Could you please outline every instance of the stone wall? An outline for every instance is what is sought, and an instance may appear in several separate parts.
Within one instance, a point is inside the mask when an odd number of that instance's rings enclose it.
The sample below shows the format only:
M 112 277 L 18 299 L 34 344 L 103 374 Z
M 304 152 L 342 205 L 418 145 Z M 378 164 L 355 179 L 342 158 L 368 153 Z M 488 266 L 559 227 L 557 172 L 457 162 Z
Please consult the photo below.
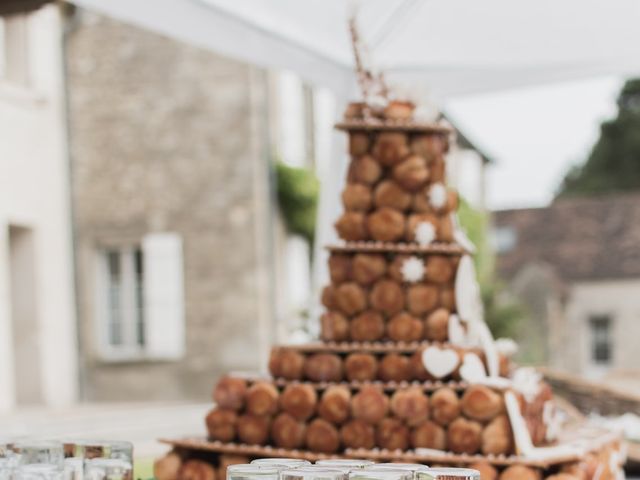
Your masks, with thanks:
M 264 71 L 93 13 L 77 9 L 70 20 L 66 43 L 70 120 L 70 134 L 82 369 L 82 389 L 85 400 L 131 400 L 208 399 L 215 377 L 227 369 L 263 369 L 272 330 L 269 288 L 271 271 L 269 244 L 272 208 L 270 203 L 266 122 L 267 92 Z M 95 277 L 95 253 L 98 246 L 139 241 L 146 232 L 173 231 L 181 234 L 184 246 L 187 354 L 183 360 L 172 362 L 106 362 L 98 356 L 93 285 Z

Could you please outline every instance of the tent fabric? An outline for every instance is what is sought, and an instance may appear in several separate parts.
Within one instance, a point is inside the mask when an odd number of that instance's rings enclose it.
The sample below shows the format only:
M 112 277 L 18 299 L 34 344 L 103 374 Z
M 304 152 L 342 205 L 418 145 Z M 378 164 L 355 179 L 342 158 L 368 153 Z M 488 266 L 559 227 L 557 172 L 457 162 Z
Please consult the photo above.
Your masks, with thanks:
M 356 10 L 361 35 L 378 67 L 386 72 L 392 83 L 417 84 L 437 98 L 541 83 L 577 79 L 601 75 L 630 75 L 640 73 L 640 58 L 635 49 L 640 42 L 640 3 L 635 0 L 535 0 L 363 0 L 359 2 L 344 0 L 153 0 L 75 0 L 75 3 L 259 66 L 292 70 L 311 83 L 328 87 L 346 97 L 354 88 L 351 45 L 347 27 L 348 16 Z

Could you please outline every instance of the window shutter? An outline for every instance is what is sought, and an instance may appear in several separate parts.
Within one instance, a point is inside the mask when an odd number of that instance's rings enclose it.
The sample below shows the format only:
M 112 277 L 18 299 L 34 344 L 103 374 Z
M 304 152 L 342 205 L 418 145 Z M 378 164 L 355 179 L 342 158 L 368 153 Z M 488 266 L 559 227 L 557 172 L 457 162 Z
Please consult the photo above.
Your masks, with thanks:
M 185 349 L 184 281 L 183 274 L 183 258 L 182 239 L 178 234 L 165 232 L 146 235 L 142 243 L 144 270 L 144 302 L 146 345 L 147 354 L 151 357 L 165 359 L 179 359 L 184 355 Z

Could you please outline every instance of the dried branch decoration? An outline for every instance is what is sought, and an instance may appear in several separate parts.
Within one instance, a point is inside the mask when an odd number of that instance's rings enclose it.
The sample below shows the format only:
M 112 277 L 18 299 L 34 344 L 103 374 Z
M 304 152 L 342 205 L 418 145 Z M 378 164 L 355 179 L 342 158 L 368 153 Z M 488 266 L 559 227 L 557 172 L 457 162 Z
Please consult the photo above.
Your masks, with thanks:
M 388 101 L 389 91 L 382 72 L 375 73 L 370 66 L 365 65 L 363 58 L 363 53 L 366 49 L 360 37 L 357 26 L 355 13 L 349 20 L 349 27 L 355 63 L 357 80 L 362 94 L 365 105 L 371 105 L 373 100 L 377 98 Z

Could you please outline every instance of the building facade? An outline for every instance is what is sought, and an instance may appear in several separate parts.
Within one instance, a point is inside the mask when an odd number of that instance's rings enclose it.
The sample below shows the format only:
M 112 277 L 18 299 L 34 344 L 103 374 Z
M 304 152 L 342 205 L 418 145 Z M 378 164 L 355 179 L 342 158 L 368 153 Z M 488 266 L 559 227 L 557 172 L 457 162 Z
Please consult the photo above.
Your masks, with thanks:
M 35 11 L 22 12 L 20 2 L 10 2 L 15 9 L 11 15 L 0 16 L 0 412 L 21 405 L 47 404 L 57 406 L 73 403 L 77 397 L 77 344 L 72 251 L 72 244 L 65 116 L 65 93 L 61 45 L 63 32 L 63 18 L 58 7 L 47 6 Z
M 494 215 L 498 273 L 526 308 L 528 316 L 524 329 L 524 344 L 533 352 L 532 359 L 548 363 L 553 367 L 592 378 L 613 379 L 638 372 L 636 339 L 640 333 L 640 256 L 638 227 L 640 220 L 640 195 L 632 193 L 597 197 L 561 199 L 546 208 L 499 211 Z
M 264 364 L 273 335 L 271 231 L 273 210 L 270 196 L 267 118 L 267 79 L 264 71 L 82 9 L 77 9 L 70 18 L 66 46 L 71 160 L 80 327 L 81 382 L 85 400 L 138 400 L 207 399 L 212 379 L 229 367 L 256 371 Z

